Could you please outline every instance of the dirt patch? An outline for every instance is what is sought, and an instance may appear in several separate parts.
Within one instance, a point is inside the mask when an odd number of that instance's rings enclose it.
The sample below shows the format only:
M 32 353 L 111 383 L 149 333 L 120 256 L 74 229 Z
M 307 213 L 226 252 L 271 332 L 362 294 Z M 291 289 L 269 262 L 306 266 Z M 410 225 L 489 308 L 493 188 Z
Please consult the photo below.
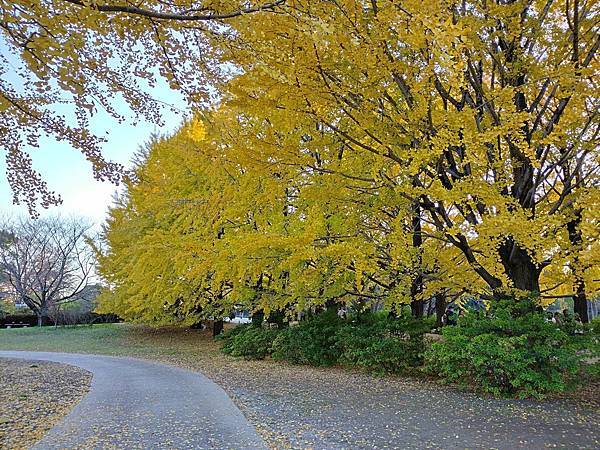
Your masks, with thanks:
M 57 363 L 0 358 L 0 448 L 26 449 L 42 438 L 47 431 L 72 409 L 79 400 L 88 392 L 92 377 L 91 373 L 79 368 Z

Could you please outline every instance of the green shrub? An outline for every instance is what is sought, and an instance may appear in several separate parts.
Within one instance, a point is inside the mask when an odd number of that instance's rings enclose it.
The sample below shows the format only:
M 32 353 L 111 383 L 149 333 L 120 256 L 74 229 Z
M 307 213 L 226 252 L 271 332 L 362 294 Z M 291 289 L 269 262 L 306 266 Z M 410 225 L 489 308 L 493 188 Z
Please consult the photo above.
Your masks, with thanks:
M 541 314 L 528 313 L 520 317 L 514 317 L 508 309 L 496 311 L 493 317 L 486 317 L 479 313 L 470 313 L 461 319 L 457 326 L 443 328 L 444 341 L 431 344 L 431 349 L 426 352 L 426 370 L 451 382 L 466 384 L 473 384 L 482 390 L 497 395 L 505 395 L 521 397 L 542 397 L 547 393 L 565 390 L 570 379 L 578 371 L 578 362 L 575 353 L 568 348 L 569 337 L 554 325 L 545 321 Z
M 391 319 L 386 316 L 370 314 L 361 317 L 338 331 L 336 335 L 336 345 L 340 352 L 339 362 L 345 366 L 361 368 L 378 373 L 400 373 L 411 367 L 416 367 L 422 364 L 425 347 L 423 336 L 425 332 L 430 331 L 432 323 L 425 319 L 413 319 L 409 317 L 401 317 L 397 319 Z
M 327 366 L 335 364 L 339 357 L 339 351 L 336 346 L 336 334 L 339 329 L 344 326 L 344 320 L 340 318 L 335 310 L 328 310 L 322 313 L 312 316 L 302 321 L 298 325 L 285 329 L 278 335 L 273 344 L 273 358 L 277 360 L 284 360 L 296 364 L 306 364 L 318 366 Z
M 598 383 L 600 382 L 600 362 L 595 362 L 597 363 L 587 364 L 583 366 L 583 374 L 586 379 L 591 382 Z
M 423 334 L 431 329 L 433 320 L 418 320 L 407 317 L 396 319 L 388 318 L 387 313 L 365 313 L 352 316 L 346 320 L 339 318 L 334 310 L 310 317 L 296 326 L 282 331 L 273 342 L 273 358 L 299 364 L 326 366 L 335 364 L 366 369 L 378 373 L 399 373 L 410 367 L 416 367 L 422 363 L 424 350 Z
M 567 334 L 573 336 L 579 331 L 583 330 L 583 326 L 575 320 L 575 316 L 571 314 L 567 314 L 567 315 L 562 317 L 559 326 L 560 329 Z
M 595 334 L 600 336 L 600 316 L 596 316 L 593 320 L 590 321 L 589 326 L 592 332 Z
M 238 326 L 227 332 L 224 338 L 224 343 L 222 351 L 237 357 L 243 357 L 246 359 L 263 359 L 271 354 L 273 341 L 277 335 L 278 330 L 274 329 L 248 326 Z
M 404 340 L 396 336 L 392 337 L 373 336 L 365 333 L 363 329 L 351 327 L 345 327 L 337 337 L 338 339 L 337 346 L 342 350 L 338 361 L 344 366 L 361 368 L 378 373 L 399 373 L 405 371 L 410 365 L 408 355 L 414 353 L 414 349 L 408 349 L 413 342 Z
M 233 346 L 234 338 L 238 335 L 243 333 L 249 329 L 250 325 L 238 325 L 234 327 L 215 337 L 215 340 L 219 340 L 223 342 L 221 349 L 222 353 L 231 354 L 233 350 Z

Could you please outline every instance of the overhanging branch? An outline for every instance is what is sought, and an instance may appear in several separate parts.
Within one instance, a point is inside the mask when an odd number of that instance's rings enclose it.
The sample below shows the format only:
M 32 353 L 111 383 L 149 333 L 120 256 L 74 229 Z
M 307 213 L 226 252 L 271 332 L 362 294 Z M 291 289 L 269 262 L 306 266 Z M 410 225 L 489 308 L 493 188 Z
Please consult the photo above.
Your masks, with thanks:
M 136 15 L 161 20 L 184 21 L 200 21 L 223 20 L 240 16 L 244 14 L 248 14 L 262 11 L 271 10 L 284 4 L 287 0 L 278 0 L 257 6 L 245 8 L 226 13 L 193 14 L 179 13 L 166 13 L 137 7 L 128 5 L 118 5 L 104 4 L 98 5 L 80 0 L 62 0 L 78 6 L 91 8 L 101 12 L 114 13 L 123 13 Z

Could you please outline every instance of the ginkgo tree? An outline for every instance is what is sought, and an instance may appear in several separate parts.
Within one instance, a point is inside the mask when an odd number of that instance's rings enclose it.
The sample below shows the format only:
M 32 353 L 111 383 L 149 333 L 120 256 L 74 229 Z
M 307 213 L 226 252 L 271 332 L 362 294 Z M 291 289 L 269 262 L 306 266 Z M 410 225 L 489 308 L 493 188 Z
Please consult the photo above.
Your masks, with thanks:
M 105 252 L 99 251 L 100 269 L 111 287 L 102 299 L 102 310 L 114 312 L 129 320 L 159 323 L 193 323 L 210 317 L 222 317 L 238 306 L 268 314 L 283 313 L 292 314 L 312 308 L 345 304 L 359 309 L 384 304 L 392 311 L 410 302 L 414 315 L 422 315 L 425 296 L 436 295 L 443 314 L 443 298 L 481 291 L 471 277 L 460 276 L 461 255 L 439 246 L 439 241 L 428 240 L 422 249 L 414 249 L 412 204 L 400 198 L 394 199 L 388 189 L 366 201 L 356 201 L 362 187 L 340 184 L 340 180 L 321 171 L 289 164 L 274 164 L 256 157 L 269 146 L 298 141 L 302 151 L 310 151 L 312 145 L 331 145 L 332 134 L 316 134 L 310 139 L 298 129 L 289 131 L 289 142 L 281 132 L 269 136 L 261 132 L 248 116 L 243 117 L 226 109 L 214 114 L 204 114 L 207 131 L 202 121 L 195 120 L 187 124 L 174 136 L 156 140 L 140 158 L 135 181 L 129 181 L 126 193 L 114 206 L 104 232 Z M 446 276 L 456 280 L 444 282 Z
M 594 28 L 598 10 L 594 2 L 515 1 L 503 2 L 388 2 L 324 1 L 296 2 L 276 20 L 257 17 L 251 26 L 241 20 L 233 25 L 241 36 L 222 50 L 239 64 L 243 74 L 227 84 L 234 104 L 256 117 L 262 116 L 274 130 L 289 129 L 309 117 L 317 126 L 336 136 L 340 145 L 319 148 L 320 170 L 340 179 L 354 177 L 367 194 L 388 189 L 416 205 L 420 234 L 448 243 L 460 251 L 468 265 L 486 285 L 487 296 L 495 298 L 511 295 L 574 295 L 577 313 L 587 320 L 586 295 L 596 293 L 598 281 L 592 265 L 583 263 L 579 253 L 594 251 L 598 230 L 596 218 L 584 225 L 582 202 L 598 198 L 598 152 L 597 55 L 600 39 Z M 288 152 L 275 147 L 268 157 L 281 163 L 305 165 L 309 155 L 300 151 Z M 339 162 L 353 153 L 371 154 L 370 176 L 364 177 L 367 168 Z M 541 277 L 544 271 L 557 277 Z
M 242 165 L 236 149 L 248 147 L 240 135 L 224 140 L 219 131 L 225 123 L 222 115 L 216 115 L 207 135 L 201 122 L 193 121 L 182 128 L 175 136 L 154 141 L 141 159 L 134 181 L 129 181 L 127 191 L 112 209 L 104 232 L 105 250 L 99 249 L 99 268 L 111 287 L 102 300 L 102 309 L 113 311 L 130 320 L 194 323 L 202 319 L 227 315 L 237 304 L 269 314 L 275 311 L 295 312 L 336 300 L 342 301 L 364 296 L 360 276 L 369 256 L 362 240 L 355 236 L 353 241 L 340 238 L 354 232 L 353 214 L 335 214 L 331 208 L 321 208 L 312 196 L 321 187 L 310 181 L 311 175 L 295 168 L 284 172 L 280 167 L 261 163 Z

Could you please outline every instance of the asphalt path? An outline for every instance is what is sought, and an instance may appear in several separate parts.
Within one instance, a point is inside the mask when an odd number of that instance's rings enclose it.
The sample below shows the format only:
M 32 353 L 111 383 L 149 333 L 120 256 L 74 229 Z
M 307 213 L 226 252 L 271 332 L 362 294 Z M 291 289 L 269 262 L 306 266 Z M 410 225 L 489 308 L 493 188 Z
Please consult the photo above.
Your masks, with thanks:
M 37 449 L 105 449 L 109 448 L 130 449 L 265 449 L 265 445 L 254 428 L 234 404 L 222 388 L 201 374 L 162 364 L 130 358 L 90 355 L 44 352 L 0 351 L 0 357 L 50 361 L 81 367 L 93 374 L 90 390 L 83 400 L 40 441 L 32 448 Z

